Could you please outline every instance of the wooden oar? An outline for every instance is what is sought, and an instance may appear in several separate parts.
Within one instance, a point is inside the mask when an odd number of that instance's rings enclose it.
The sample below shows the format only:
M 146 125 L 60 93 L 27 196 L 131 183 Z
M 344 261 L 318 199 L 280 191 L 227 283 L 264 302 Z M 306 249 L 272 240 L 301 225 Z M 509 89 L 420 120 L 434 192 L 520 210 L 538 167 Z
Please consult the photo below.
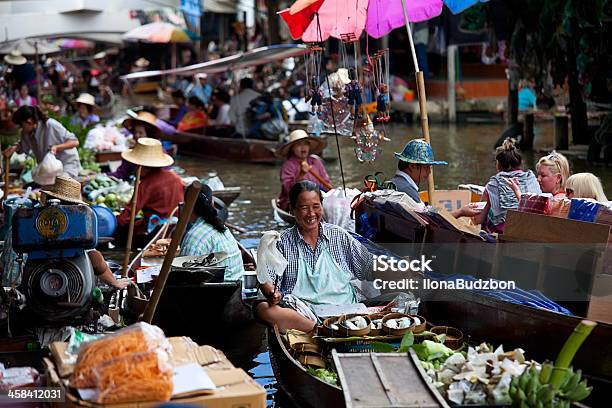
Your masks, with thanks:
M 8 199 L 9 181 L 10 177 L 10 157 L 5 157 L 4 170 L 4 191 L 3 189 L 4 195 L 3 197 L 5 201 L 6 200 Z
M 309 171 L 310 174 L 317 179 L 317 180 L 325 189 L 330 190 L 334 187 L 330 184 L 324 179 L 314 170 L 311 168 Z
M 194 181 L 187 189 L 185 203 L 176 227 L 173 233 L 172 238 L 165 256 L 150 299 L 146 307 L 142 320 L 151 323 L 153 318 L 160 298 L 164 289 L 170 270 L 171 266 L 176 254 L 177 249 L 184 235 L 188 222 L 191 217 L 196 200 L 201 189 L 202 185 L 199 181 Z
M 246 233 L 247 231 L 247 230 L 243 228 L 227 222 L 224 222 L 225 226 L 239 233 Z
M 132 199 L 130 216 L 130 220 L 124 260 L 122 271 L 122 277 L 127 277 L 131 251 L 136 213 L 137 200 L 140 182 L 142 166 L 138 165 L 136 172 L 136 177 L 134 191 Z

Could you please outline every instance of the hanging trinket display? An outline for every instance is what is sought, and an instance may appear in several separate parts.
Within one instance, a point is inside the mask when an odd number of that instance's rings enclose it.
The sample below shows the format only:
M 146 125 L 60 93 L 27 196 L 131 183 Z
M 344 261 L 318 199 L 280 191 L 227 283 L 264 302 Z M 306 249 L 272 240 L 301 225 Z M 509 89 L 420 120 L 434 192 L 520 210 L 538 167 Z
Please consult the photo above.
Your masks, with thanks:
M 376 122 L 388 122 L 390 118 L 389 111 L 390 113 L 389 82 L 389 49 L 385 49 L 377 52 L 373 58 L 372 62 L 374 85 L 377 93 L 376 106 L 377 111 Z
M 353 122 L 349 108 L 347 99 L 344 94 L 344 86 L 350 82 L 348 75 L 348 70 L 344 68 L 340 68 L 336 72 L 329 74 L 327 80 L 331 91 L 330 96 L 323 99 L 323 107 L 319 116 L 323 124 L 322 132 L 333 134 L 336 130 L 339 135 L 346 136 L 352 136 L 353 132 Z M 312 127 L 314 131 L 314 123 Z
M 322 111 L 323 103 L 323 93 L 320 86 L 321 70 L 321 66 L 323 50 L 319 45 L 313 44 L 308 44 L 308 52 L 306 55 L 306 61 L 305 68 L 307 80 L 307 85 L 306 102 L 309 102 L 311 106 L 311 115 L 316 115 Z
M 383 150 L 379 145 L 381 141 L 388 141 L 389 139 L 385 137 L 384 132 L 378 130 L 374 128 L 374 125 L 369 116 L 370 115 L 366 115 L 358 121 L 356 133 L 353 137 L 356 143 L 355 152 L 357 159 L 361 162 L 366 162 L 370 163 L 374 162 Z

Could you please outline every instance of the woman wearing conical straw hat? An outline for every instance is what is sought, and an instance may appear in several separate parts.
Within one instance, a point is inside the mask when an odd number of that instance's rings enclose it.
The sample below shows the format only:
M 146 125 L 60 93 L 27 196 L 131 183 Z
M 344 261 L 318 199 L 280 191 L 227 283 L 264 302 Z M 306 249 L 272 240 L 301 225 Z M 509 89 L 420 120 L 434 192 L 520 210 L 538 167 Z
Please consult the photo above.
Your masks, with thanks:
M 278 207 L 286 211 L 289 209 L 289 192 L 296 183 L 303 180 L 308 180 L 313 182 L 322 187 L 324 191 L 329 190 L 332 186 L 329 176 L 321 160 L 311 152 L 321 150 L 325 145 L 325 140 L 318 138 L 309 136 L 304 130 L 298 129 L 290 133 L 288 141 L 277 151 L 277 156 L 286 158 L 281 168 L 280 176 L 281 186 L 281 191 L 278 201 Z
M 155 115 L 149 112 L 141 111 L 136 116 L 125 119 L 122 124 L 132 134 L 134 143 L 137 143 L 138 140 L 142 138 L 147 138 L 159 139 L 161 135 L 161 130 L 156 123 L 157 119 Z M 107 174 L 125 181 L 129 180 L 135 172 L 136 166 L 123 158 L 121 165 L 113 172 Z
M 156 231 L 149 231 L 149 222 L 152 216 L 156 215 L 163 220 L 169 218 L 172 212 L 184 198 L 184 186 L 179 176 L 166 168 L 174 163 L 173 158 L 164 152 L 160 141 L 146 137 L 138 139 L 134 148 L 122 153 L 122 158 L 126 161 L 142 168 L 141 173 L 141 181 L 136 198 L 135 214 L 143 213 L 142 218 L 136 220 L 134 226 L 134 239 L 132 247 L 142 247 Z M 121 240 L 127 237 L 131 213 L 131 202 L 117 217 L 118 226 L 117 237 Z
M 83 128 L 90 126 L 99 122 L 101 120 L 97 114 L 100 108 L 96 105 L 94 96 L 88 93 L 82 93 L 74 102 L 77 108 L 77 112 L 73 116 L 70 123 L 74 126 L 79 125 Z

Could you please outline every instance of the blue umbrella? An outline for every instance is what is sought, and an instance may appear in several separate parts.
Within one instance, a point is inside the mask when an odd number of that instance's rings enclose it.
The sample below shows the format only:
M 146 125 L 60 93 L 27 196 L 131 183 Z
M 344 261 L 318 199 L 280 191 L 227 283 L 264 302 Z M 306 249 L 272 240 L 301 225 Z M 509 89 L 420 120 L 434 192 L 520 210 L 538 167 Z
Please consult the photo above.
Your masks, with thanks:
M 478 3 L 484 3 L 490 0 L 444 0 L 444 4 L 448 7 L 453 14 L 458 14 L 462 12 L 468 8 Z

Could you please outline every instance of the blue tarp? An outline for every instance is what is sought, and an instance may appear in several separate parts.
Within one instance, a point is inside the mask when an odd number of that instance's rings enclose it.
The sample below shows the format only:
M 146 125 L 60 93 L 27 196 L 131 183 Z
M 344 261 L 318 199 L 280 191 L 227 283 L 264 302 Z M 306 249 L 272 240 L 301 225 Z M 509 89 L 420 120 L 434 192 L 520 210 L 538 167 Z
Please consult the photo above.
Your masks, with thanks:
M 569 310 L 559 305 L 537 290 L 525 290 L 517 288 L 510 290 L 473 290 L 483 295 L 510 303 L 523 305 L 540 309 L 543 309 L 568 315 L 573 315 Z M 390 258 L 398 259 L 398 256 L 356 233 L 351 233 L 357 240 L 365 245 L 371 254 L 376 255 L 386 255 Z M 431 279 L 449 281 L 455 281 L 461 279 L 465 281 L 474 281 L 477 279 L 470 275 L 457 274 L 447 275 L 436 273 L 427 273 L 427 278 Z

